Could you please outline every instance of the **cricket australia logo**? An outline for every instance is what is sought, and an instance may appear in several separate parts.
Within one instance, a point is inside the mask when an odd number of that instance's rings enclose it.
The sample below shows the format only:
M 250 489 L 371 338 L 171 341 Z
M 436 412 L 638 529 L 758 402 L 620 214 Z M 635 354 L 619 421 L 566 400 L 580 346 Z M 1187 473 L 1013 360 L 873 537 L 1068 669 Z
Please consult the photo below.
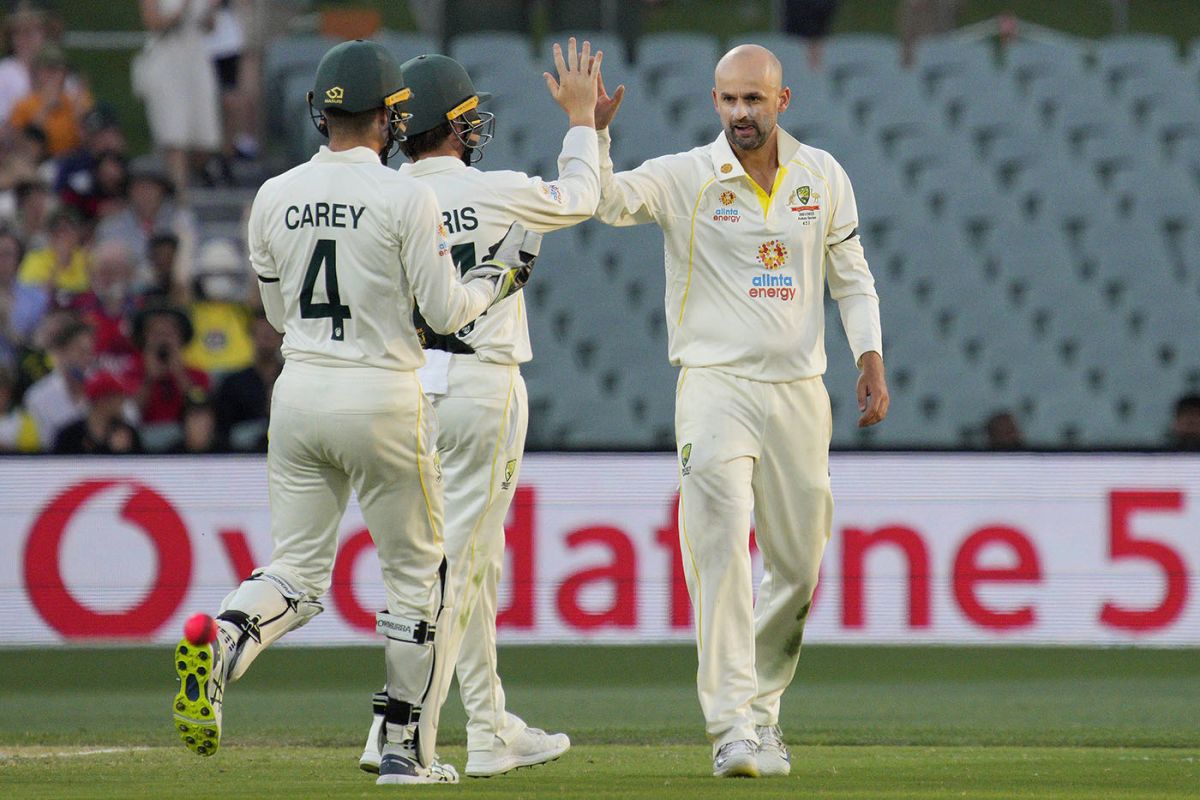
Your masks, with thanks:
M 789 196 L 788 204 L 791 211 L 796 214 L 796 218 L 805 225 L 809 225 L 815 220 L 820 209 L 818 202 L 820 196 L 811 190 L 810 185 L 804 185 L 796 188 Z
M 339 104 L 343 102 L 344 98 L 344 91 L 342 87 L 338 86 L 333 86 L 325 92 L 325 96 L 326 102 L 330 103 Z
M 511 459 L 506 464 L 504 472 L 504 478 L 501 484 L 501 488 L 504 490 L 508 490 L 510 488 L 513 476 L 517 466 L 517 459 Z
M 692 443 L 685 443 L 680 451 L 681 469 L 681 475 L 686 476 L 690 474 L 691 469 L 689 463 L 692 450 Z

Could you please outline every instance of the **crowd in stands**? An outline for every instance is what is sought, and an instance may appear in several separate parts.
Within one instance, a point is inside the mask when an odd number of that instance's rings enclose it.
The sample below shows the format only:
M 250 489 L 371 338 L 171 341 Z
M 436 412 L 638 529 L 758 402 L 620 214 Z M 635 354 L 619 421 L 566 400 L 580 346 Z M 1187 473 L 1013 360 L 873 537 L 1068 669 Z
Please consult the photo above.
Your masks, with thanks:
M 46 10 L 22 1 L 3 20 L 5 57 L 0 63 L 0 452 L 133 453 L 264 451 L 270 390 L 282 364 L 279 336 L 263 318 L 239 242 L 205 238 L 167 163 L 153 156 L 132 154 L 113 109 L 90 93 L 86 77 L 72 71 L 59 44 L 61 28 Z

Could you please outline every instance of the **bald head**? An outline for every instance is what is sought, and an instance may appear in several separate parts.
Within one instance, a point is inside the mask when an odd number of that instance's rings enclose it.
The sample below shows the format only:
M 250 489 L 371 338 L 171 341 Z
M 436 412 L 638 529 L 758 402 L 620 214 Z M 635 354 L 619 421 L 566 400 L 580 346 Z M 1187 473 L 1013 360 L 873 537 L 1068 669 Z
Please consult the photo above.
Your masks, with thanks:
M 778 114 L 785 111 L 790 101 L 790 90 L 782 85 L 782 66 L 777 57 L 769 50 L 759 45 L 747 44 L 735 47 L 722 57 L 715 68 L 714 105 L 721 119 L 728 141 L 735 151 L 756 151 L 773 138 Z
M 718 62 L 715 72 L 715 83 L 719 86 L 723 81 L 756 80 L 778 89 L 782 87 L 782 65 L 776 56 L 767 48 L 754 44 L 742 44 L 728 51 Z

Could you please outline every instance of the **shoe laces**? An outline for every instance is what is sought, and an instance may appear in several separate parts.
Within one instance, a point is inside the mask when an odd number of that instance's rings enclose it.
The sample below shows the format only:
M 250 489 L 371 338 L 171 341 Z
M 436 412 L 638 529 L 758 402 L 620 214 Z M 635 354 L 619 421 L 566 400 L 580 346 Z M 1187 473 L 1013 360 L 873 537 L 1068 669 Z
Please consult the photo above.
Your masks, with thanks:
M 781 730 L 779 725 L 771 726 L 759 726 L 756 731 L 759 737 L 761 746 L 763 747 L 776 748 L 782 750 L 786 749 Z

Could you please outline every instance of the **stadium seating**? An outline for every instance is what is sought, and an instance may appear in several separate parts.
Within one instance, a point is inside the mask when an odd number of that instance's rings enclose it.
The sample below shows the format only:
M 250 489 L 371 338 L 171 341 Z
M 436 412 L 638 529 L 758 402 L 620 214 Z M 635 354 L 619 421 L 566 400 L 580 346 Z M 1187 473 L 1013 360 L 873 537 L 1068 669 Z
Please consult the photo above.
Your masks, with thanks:
M 980 443 L 982 421 L 1001 408 L 1014 412 L 1032 444 L 1043 446 L 1154 446 L 1162 441 L 1174 397 L 1200 387 L 1200 353 L 1194 332 L 1200 313 L 1200 38 L 1181 59 L 1173 40 L 1147 36 L 1113 36 L 1100 41 L 1018 42 L 1002 48 L 950 38 L 922 43 L 911 71 L 900 68 L 898 43 L 891 37 L 846 34 L 828 39 L 823 72 L 809 72 L 805 45 L 778 33 L 753 34 L 723 43 L 700 33 L 643 35 L 630 53 L 616 37 L 592 36 L 605 50 L 607 88 L 627 85 L 626 101 L 612 129 L 616 169 L 631 169 L 648 158 L 712 141 L 720 130 L 708 98 L 714 63 L 726 45 L 758 40 L 778 52 L 794 102 L 780 122 L 803 141 L 834 153 L 855 183 L 863 242 L 880 291 L 893 403 L 888 423 L 865 431 L 856 428 L 855 370 L 833 301 L 826 302 L 827 381 L 834 406 L 834 446 L 968 446 Z M 614 229 L 593 222 L 546 236 L 538 276 L 525 292 L 536 358 L 525 368 L 533 411 L 529 437 L 531 447 L 671 447 L 676 371 L 667 363 L 661 235 L 654 226 Z M 450 48 L 483 87 L 494 92 L 499 131 L 481 166 L 519 169 L 552 177 L 565 122 L 540 85 L 549 57 L 518 34 L 479 32 L 455 37 Z M 326 43 L 309 37 L 274 44 L 267 54 L 267 75 L 287 87 L 285 124 L 297 155 L 314 143 L 297 93 Z M 425 44 L 382 33 L 381 40 L 410 50 Z

